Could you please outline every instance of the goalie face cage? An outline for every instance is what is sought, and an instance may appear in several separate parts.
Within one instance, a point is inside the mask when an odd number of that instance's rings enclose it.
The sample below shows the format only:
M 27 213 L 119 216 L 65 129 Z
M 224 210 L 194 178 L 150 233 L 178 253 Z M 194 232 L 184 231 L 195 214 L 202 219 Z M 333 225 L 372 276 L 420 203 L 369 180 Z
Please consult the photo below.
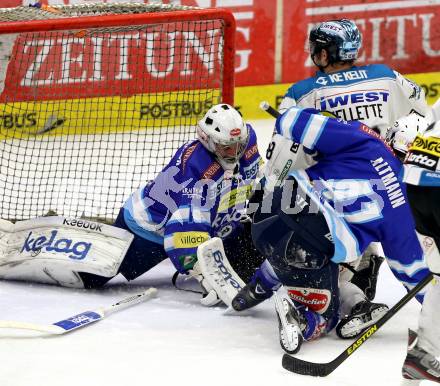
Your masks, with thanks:
M 235 20 L 229 11 L 224 10 L 138 4 L 93 4 L 73 6 L 51 7 L 44 9 L 21 7 L 0 10 L 0 218 L 13 221 L 51 214 L 113 221 L 123 203 L 134 190 L 156 176 L 178 148 L 186 141 L 195 137 L 194 125 L 213 104 L 225 102 L 233 105 Z

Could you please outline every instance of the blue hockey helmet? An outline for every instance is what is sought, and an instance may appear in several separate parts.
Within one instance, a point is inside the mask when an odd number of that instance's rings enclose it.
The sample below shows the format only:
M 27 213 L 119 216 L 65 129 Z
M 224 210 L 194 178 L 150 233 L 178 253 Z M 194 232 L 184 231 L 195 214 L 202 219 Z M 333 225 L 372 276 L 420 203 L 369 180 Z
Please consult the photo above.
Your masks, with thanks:
M 317 25 L 310 31 L 309 39 L 310 53 L 312 57 L 323 49 L 327 50 L 329 57 L 329 63 L 352 61 L 357 59 L 359 51 L 362 45 L 362 37 L 360 32 L 356 25 L 353 21 L 346 19 L 342 19 L 340 20 L 333 20 L 324 22 Z

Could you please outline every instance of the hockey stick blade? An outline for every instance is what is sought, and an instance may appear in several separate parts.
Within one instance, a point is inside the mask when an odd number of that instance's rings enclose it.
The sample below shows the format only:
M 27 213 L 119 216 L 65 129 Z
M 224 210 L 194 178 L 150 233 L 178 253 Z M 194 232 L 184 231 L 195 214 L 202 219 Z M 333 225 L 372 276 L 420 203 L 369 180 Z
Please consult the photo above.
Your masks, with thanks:
M 152 297 L 157 291 L 155 288 L 150 288 L 145 291 L 126 298 L 108 307 L 103 307 L 93 311 L 86 311 L 77 315 L 64 319 L 49 325 L 44 325 L 14 321 L 0 321 L 0 328 L 15 329 L 20 329 L 36 331 L 48 334 L 61 335 L 96 322 L 113 313 L 142 302 Z
M 371 326 L 355 341 L 349 346 L 337 357 L 333 361 L 326 363 L 318 363 L 305 361 L 291 356 L 287 354 L 284 354 L 282 360 L 282 366 L 287 370 L 298 374 L 314 376 L 324 377 L 330 374 L 360 347 L 364 343 L 372 336 L 392 317 L 432 280 L 433 278 L 432 274 L 429 274 L 422 280 L 397 303 L 380 319 L 376 323 Z

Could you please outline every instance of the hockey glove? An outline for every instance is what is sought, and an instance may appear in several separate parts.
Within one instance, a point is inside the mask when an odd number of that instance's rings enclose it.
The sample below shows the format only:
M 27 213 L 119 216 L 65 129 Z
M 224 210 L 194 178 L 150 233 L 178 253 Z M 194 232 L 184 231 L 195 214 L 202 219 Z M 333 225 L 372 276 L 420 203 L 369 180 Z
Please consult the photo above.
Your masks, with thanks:
M 196 262 L 193 267 L 193 269 L 189 271 L 189 275 L 197 280 L 200 284 L 204 292 L 200 301 L 203 306 L 209 307 L 214 306 L 220 303 L 221 301 L 216 292 L 207 280 L 206 280 L 201 272 L 200 267 L 198 262 Z

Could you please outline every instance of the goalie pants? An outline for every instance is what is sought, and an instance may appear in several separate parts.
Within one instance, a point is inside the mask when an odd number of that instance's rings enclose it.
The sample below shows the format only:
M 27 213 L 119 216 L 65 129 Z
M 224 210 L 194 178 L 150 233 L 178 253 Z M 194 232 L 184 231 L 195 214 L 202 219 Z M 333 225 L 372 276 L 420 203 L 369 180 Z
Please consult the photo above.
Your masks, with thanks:
M 138 235 L 129 228 L 124 219 L 124 210 L 122 207 L 114 224 L 114 226 L 127 230 L 133 234 L 134 238 L 120 266 L 119 271 L 127 280 L 132 280 L 140 276 L 154 267 L 168 257 L 164 249 L 163 245 L 144 238 Z M 248 282 L 257 268 L 262 264 L 264 258 L 253 245 L 250 228 L 250 223 L 244 223 L 237 231 L 223 239 L 225 252 L 231 265 L 244 282 Z M 111 279 L 87 273 L 79 273 L 82 279 L 86 288 L 97 288 L 102 286 Z

